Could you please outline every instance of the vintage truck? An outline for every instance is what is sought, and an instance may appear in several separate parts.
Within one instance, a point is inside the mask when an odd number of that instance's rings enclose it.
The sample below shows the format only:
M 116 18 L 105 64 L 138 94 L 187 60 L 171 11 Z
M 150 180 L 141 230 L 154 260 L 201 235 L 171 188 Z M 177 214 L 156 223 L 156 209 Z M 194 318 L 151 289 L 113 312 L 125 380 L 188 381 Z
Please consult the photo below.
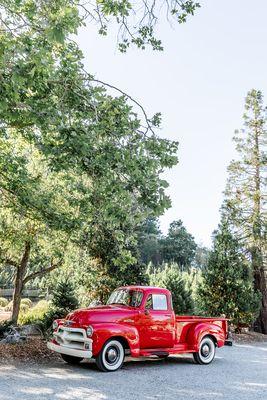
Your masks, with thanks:
M 104 372 L 117 370 L 123 365 L 125 354 L 133 357 L 154 356 L 165 358 L 172 354 L 187 353 L 192 353 L 196 364 L 210 364 L 214 359 L 216 348 L 232 344 L 228 334 L 228 324 L 226 318 L 207 318 L 195 316 L 176 316 L 173 310 L 171 293 L 168 289 L 144 286 L 128 286 L 119 288 L 112 293 L 106 305 L 72 311 L 65 319 L 53 321 L 53 340 L 48 343 L 48 349 L 60 353 L 65 361 L 72 364 L 77 364 L 84 359 L 94 358 L 99 369 Z

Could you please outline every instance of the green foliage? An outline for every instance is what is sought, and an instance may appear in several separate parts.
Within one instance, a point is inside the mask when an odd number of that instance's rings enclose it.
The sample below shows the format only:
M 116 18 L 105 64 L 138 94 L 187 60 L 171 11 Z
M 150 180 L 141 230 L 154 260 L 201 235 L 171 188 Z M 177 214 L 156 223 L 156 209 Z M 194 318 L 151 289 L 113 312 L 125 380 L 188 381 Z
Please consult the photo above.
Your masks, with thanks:
M 0 34 L 0 73 L 1 77 L 0 98 L 0 189 L 2 195 L 0 201 L 0 281 L 9 284 L 16 278 L 16 287 L 13 317 L 15 321 L 22 290 L 30 282 L 35 282 L 58 267 L 66 267 L 70 253 L 76 259 L 81 252 L 86 252 L 96 260 L 100 272 L 92 271 L 91 276 L 101 276 L 103 285 L 111 289 L 118 284 L 145 282 L 144 268 L 136 249 L 137 228 L 148 215 L 161 215 L 170 205 L 170 200 L 165 193 L 167 184 L 160 174 L 177 163 L 177 143 L 159 138 L 153 130 L 160 125 L 161 118 L 159 112 L 150 118 L 138 103 L 119 90 L 119 96 L 113 97 L 106 91 L 109 86 L 97 80 L 84 70 L 82 61 L 83 55 L 73 39 L 79 27 L 83 25 L 88 16 L 99 24 L 99 34 L 106 34 L 108 26 L 114 20 L 119 26 L 119 49 L 124 52 L 131 43 L 140 48 L 151 45 L 153 49 L 163 49 L 160 40 L 154 37 L 154 29 L 157 21 L 156 14 L 160 15 L 161 5 L 147 2 L 142 6 L 126 1 L 121 2 L 106 0 L 85 4 L 70 0 L 46 1 L 32 0 L 3 1 L 0 6 L 1 29 Z M 194 14 L 199 4 L 193 0 L 175 1 L 170 6 L 166 1 L 167 15 L 182 23 L 186 21 L 187 16 Z M 86 270 L 85 265 L 81 262 L 81 270 Z
M 194 308 L 191 289 L 187 287 L 186 283 L 181 272 L 171 266 L 166 265 L 163 270 L 159 270 L 155 269 L 154 271 L 148 270 L 149 281 L 150 285 L 166 288 L 171 291 L 172 295 L 173 307 L 176 314 L 192 314 Z
M 74 287 L 70 280 L 66 279 L 67 280 L 59 280 L 53 289 L 51 302 L 40 320 L 38 324 L 43 333 L 50 336 L 53 321 L 59 318 L 63 318 L 71 311 L 72 311 L 78 307 L 78 302 Z
M 21 301 L 21 305 L 25 305 L 29 307 L 29 308 L 32 307 L 32 301 L 28 298 L 22 298 Z
M 160 232 L 158 219 L 154 217 L 149 217 L 144 221 L 138 229 L 138 248 L 140 255 L 141 262 L 147 265 L 151 262 L 155 267 L 162 263 L 162 258 L 160 242 L 161 236 L 161 232 Z
M 75 42 L 69 38 L 83 22 L 78 3 L 70 1 L 40 2 L 35 1 L 1 2 L 0 12 L 5 28 L 1 31 L 0 54 L 1 87 L 0 116 L 0 166 L 1 170 L 0 187 L 3 194 L 0 204 L 1 246 L 1 264 L 7 269 L 21 270 L 21 259 L 27 244 L 30 250 L 22 272 L 22 286 L 63 264 L 70 243 L 75 243 L 77 252 L 84 246 L 112 276 L 114 270 L 123 276 L 130 275 L 135 268 L 139 274 L 136 250 L 136 227 L 152 212 L 159 216 L 171 203 L 165 193 L 166 183 L 161 177 L 161 172 L 177 163 L 177 143 L 159 138 L 152 129 L 160 123 L 159 115 L 149 118 L 137 104 L 119 91 L 119 97 L 113 97 L 108 94 L 106 86 L 84 71 L 82 63 L 82 54 Z M 113 15 L 117 18 L 122 10 L 114 2 Z M 182 13 L 193 13 L 186 5 Z M 103 13 L 108 16 L 111 10 L 107 7 Z M 21 294 L 21 288 L 16 295 L 17 300 Z M 102 6 L 102 2 L 98 9 L 101 14 Z M 141 109 L 141 115 L 136 114 Z
M 204 246 L 198 245 L 196 249 L 193 265 L 194 267 L 198 269 L 203 270 L 207 267 L 210 250 Z
M 77 308 L 78 306 L 78 302 L 74 287 L 70 280 L 68 280 L 62 281 L 64 280 L 58 282 L 53 290 L 51 304 L 53 308 L 64 311 L 64 313 L 67 313 Z
M 76 279 L 77 294 L 83 306 L 88 306 L 93 301 L 99 301 L 104 304 L 107 300 L 113 290 L 120 286 L 135 284 L 146 284 L 148 283 L 145 271 L 145 265 L 141 265 L 137 263 L 124 267 L 120 267 L 110 264 L 102 265 L 99 260 L 92 260 L 92 259 L 79 269 L 79 275 Z
M 46 300 L 41 300 L 35 305 L 27 311 L 26 312 L 20 311 L 19 319 L 18 322 L 20 325 L 24 325 L 33 324 L 42 325 L 42 323 L 49 309 L 49 302 L 45 301 Z
M 208 265 L 203 274 L 203 282 L 200 286 L 198 292 L 200 308 L 206 314 L 213 316 L 217 316 L 224 314 L 231 319 L 234 324 L 251 324 L 259 309 L 259 294 L 254 292 L 252 284 L 251 274 L 248 263 L 242 254 L 238 240 L 234 237 L 225 221 L 223 221 L 214 237 L 213 247 L 208 260 Z
M 171 222 L 168 233 L 168 236 L 161 241 L 162 253 L 163 260 L 170 263 L 173 262 L 179 264 L 180 268 L 185 269 L 189 267 L 193 262 L 197 246 L 192 235 L 188 233 L 181 220 Z
M 222 209 L 222 213 L 228 221 L 239 240 L 242 245 L 244 254 L 249 254 L 252 266 L 255 289 L 260 291 L 262 295 L 262 301 L 260 313 L 255 324 L 255 328 L 262 333 L 267 333 L 267 280 L 265 260 L 266 258 L 266 231 L 267 221 L 266 204 L 265 200 L 267 193 L 266 189 L 267 145 L 267 127 L 266 106 L 264 105 L 262 92 L 258 90 L 253 89 L 249 91 L 245 100 L 244 127 L 240 130 L 235 132 L 234 140 L 238 156 L 237 160 L 232 161 L 228 168 L 229 176 L 225 192 L 225 200 Z
M 176 263 L 179 269 L 184 270 L 188 269 L 194 265 L 199 268 L 203 267 L 204 259 L 204 248 L 201 260 L 201 248 L 197 246 L 192 235 L 188 233 L 181 220 L 173 221 L 170 225 L 167 237 L 161 235 L 158 224 L 158 220 L 154 217 L 150 217 L 138 228 L 138 248 L 140 255 L 141 261 L 147 265 L 151 263 L 155 266 L 163 265 L 165 263 Z M 198 260 L 194 259 L 197 254 Z
M 24 313 L 28 311 L 32 305 L 32 303 L 30 299 L 21 299 L 20 308 L 20 312 Z
M 153 50 L 163 50 L 162 43 L 160 39 L 155 36 L 156 27 L 162 13 L 167 16 L 168 21 L 178 22 L 180 24 L 185 23 L 188 17 L 194 14 L 200 6 L 198 2 L 191 0 L 183 0 L 181 1 L 175 0 L 170 3 L 166 1 L 160 2 L 147 0 L 142 3 L 137 3 L 132 1 L 124 0 L 117 1 L 111 0 L 102 0 L 97 2 L 97 6 L 93 3 L 86 3 L 81 10 L 83 17 L 90 16 L 99 25 L 99 34 L 107 36 L 109 24 L 118 25 L 118 47 L 121 52 L 126 52 L 130 45 L 134 45 L 143 50 L 147 46 L 151 46 Z
M 13 305 L 13 301 L 10 301 L 5 307 L 5 311 L 8 312 L 12 311 Z
M 0 308 L 3 308 L 7 306 L 8 304 L 8 300 L 4 298 L 0 298 Z
M 55 319 L 65 317 L 68 311 L 61 308 L 56 308 L 52 305 L 50 301 L 49 302 L 45 300 L 41 300 L 33 307 L 24 313 L 20 312 L 18 323 L 21 325 L 28 325 L 33 324 L 38 326 L 41 330 L 45 336 L 49 336 L 51 333 L 52 324 Z

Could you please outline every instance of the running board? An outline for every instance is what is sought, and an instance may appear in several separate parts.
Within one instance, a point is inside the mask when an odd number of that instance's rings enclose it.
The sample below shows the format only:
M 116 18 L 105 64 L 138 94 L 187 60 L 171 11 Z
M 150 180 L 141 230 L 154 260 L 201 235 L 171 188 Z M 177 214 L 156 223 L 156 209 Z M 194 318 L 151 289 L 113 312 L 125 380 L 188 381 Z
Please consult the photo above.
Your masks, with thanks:
M 163 348 L 145 349 L 141 349 L 139 355 L 142 356 L 149 356 L 153 355 L 162 356 L 173 354 L 178 354 L 194 352 L 195 350 L 189 348 L 187 344 L 179 344 L 171 348 Z

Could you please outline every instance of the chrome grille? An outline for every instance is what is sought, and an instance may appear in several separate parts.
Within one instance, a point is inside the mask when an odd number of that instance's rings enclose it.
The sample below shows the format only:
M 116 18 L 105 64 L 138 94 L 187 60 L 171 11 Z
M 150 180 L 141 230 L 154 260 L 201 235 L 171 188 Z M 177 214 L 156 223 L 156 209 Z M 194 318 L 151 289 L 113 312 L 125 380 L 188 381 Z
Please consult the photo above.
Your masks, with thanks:
M 91 339 L 87 337 L 85 329 L 79 328 L 73 328 L 62 326 L 61 325 L 55 333 L 54 331 L 54 337 L 57 343 L 61 345 L 61 346 L 68 347 L 73 349 L 88 350 L 92 350 L 92 339 Z

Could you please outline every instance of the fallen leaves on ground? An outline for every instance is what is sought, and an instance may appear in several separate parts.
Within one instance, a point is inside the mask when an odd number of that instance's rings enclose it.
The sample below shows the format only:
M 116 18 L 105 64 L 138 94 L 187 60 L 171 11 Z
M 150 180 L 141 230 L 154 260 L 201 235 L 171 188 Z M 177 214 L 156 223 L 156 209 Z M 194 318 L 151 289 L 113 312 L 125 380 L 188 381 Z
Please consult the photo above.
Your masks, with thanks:
M 0 344 L 0 362 L 17 360 L 27 362 L 39 362 L 52 360 L 56 360 L 60 359 L 60 356 L 48 350 L 46 345 L 46 341 L 40 338 L 28 338 L 25 343 L 15 344 Z

